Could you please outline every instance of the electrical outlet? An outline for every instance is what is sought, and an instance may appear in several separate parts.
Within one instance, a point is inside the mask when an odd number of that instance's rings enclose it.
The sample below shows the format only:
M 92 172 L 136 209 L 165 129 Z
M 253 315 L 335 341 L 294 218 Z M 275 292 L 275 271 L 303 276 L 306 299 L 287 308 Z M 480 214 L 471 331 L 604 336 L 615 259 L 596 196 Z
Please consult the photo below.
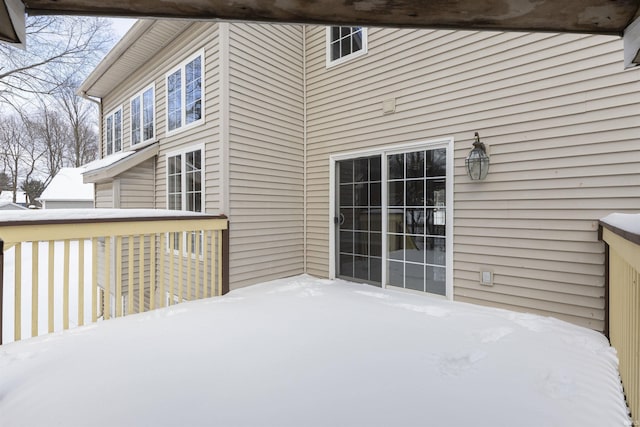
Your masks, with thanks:
M 492 286 L 493 284 L 493 273 L 490 271 L 481 271 L 480 276 L 480 284 L 483 285 L 488 286 Z

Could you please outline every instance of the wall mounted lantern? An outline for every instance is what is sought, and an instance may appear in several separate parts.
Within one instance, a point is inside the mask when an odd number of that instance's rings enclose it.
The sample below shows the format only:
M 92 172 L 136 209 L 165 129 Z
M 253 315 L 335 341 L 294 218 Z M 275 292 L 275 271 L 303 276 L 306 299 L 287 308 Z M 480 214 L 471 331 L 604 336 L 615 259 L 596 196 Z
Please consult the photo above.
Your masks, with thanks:
M 487 175 L 489 168 L 489 157 L 486 152 L 486 147 L 480 140 L 478 132 L 475 132 L 475 141 L 473 144 L 473 148 L 469 153 L 465 161 L 467 172 L 471 180 L 483 180 Z

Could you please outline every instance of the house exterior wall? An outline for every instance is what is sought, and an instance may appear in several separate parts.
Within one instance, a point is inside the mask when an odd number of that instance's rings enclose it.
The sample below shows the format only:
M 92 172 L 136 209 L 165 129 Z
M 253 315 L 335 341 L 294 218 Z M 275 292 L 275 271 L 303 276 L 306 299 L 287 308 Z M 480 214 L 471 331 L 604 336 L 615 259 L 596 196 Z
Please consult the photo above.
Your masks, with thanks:
M 179 150 L 191 147 L 204 146 L 204 212 L 215 214 L 222 213 L 220 185 L 221 187 L 220 166 L 220 123 L 219 46 L 218 31 L 219 25 L 214 23 L 201 22 L 193 24 L 168 47 L 161 51 L 154 59 L 159 76 L 156 81 L 156 91 L 160 95 L 156 97 L 157 125 L 161 141 L 156 170 L 156 207 L 162 209 L 167 208 L 166 193 L 167 172 L 166 163 L 167 155 Z M 200 50 L 204 50 L 204 86 L 203 90 L 204 108 L 204 120 L 202 124 L 167 135 L 166 112 L 166 74 L 182 62 Z
M 127 150 L 144 146 L 144 143 L 131 147 L 130 99 L 152 83 L 155 87 L 155 140 L 161 141 L 155 169 L 154 207 L 166 209 L 166 154 L 194 145 L 205 146 L 205 211 L 211 213 L 220 213 L 219 138 L 219 88 L 218 23 L 196 22 L 188 27 L 168 45 L 162 49 L 143 67 L 135 71 L 103 99 L 103 109 L 105 116 L 122 106 L 123 114 L 123 149 Z M 204 117 L 202 124 L 170 133 L 167 131 L 166 108 L 166 75 L 182 62 L 199 51 L 204 51 L 204 81 L 203 96 L 205 100 Z M 142 202 L 143 206 L 134 204 L 136 199 L 131 193 L 124 192 L 123 207 L 147 207 L 151 202 L 145 198 Z M 102 151 L 106 154 L 106 126 L 103 126 Z M 153 25 L 150 31 L 159 31 Z M 163 20 L 162 25 L 171 25 Z M 136 197 L 142 196 L 139 192 Z
M 327 69 L 325 65 L 325 27 L 308 27 L 306 39 L 307 99 L 307 273 L 325 277 L 329 274 L 329 158 L 332 154 L 447 137 L 454 137 L 454 296 L 456 300 L 556 316 L 595 329 L 602 329 L 604 316 L 604 248 L 597 236 L 597 219 L 613 212 L 637 212 L 640 208 L 640 179 L 638 141 L 640 130 L 639 71 L 622 71 L 622 42 L 618 38 L 599 36 L 451 31 L 369 29 L 368 54 Z M 473 182 L 466 176 L 464 162 L 477 131 L 490 148 L 491 168 L 485 181 Z M 494 286 L 479 286 L 480 268 L 494 271 Z M 396 110 L 391 114 L 383 114 L 382 101 L 395 98 Z
M 303 273 L 303 207 L 304 189 L 303 140 L 304 122 L 302 26 L 285 25 L 233 24 L 229 28 L 229 115 L 229 207 L 230 229 L 230 275 L 232 288 Z
M 155 158 L 151 158 L 134 167 L 124 172 L 117 177 L 120 183 L 120 208 L 135 208 L 156 209 L 155 190 Z
M 48 200 L 50 201 L 43 200 L 42 203 L 43 209 L 65 209 L 76 208 L 80 209 L 85 208 L 94 208 L 94 201 L 58 201 Z
M 105 183 L 95 183 L 95 208 L 114 208 L 113 202 L 113 182 L 109 182 Z

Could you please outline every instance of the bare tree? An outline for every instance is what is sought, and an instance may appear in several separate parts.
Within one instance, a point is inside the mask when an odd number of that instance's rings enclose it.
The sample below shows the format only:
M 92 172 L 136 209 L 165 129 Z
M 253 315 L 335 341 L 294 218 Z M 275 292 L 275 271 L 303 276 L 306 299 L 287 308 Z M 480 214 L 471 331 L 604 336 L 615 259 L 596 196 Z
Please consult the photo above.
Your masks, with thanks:
M 5 43 L 0 44 L 0 103 L 15 106 L 30 100 L 32 94 L 51 94 L 72 76 L 77 76 L 93 67 L 113 43 L 113 37 L 109 21 L 99 18 L 48 16 L 28 17 L 26 24 L 27 39 L 27 50 L 22 50 Z
M 30 145 L 24 149 L 30 153 L 30 159 L 34 159 L 33 165 L 44 177 L 43 181 L 45 185 L 49 183 L 52 178 L 64 165 L 64 158 L 67 146 L 72 137 L 70 128 L 63 115 L 59 112 L 46 106 L 43 106 L 41 112 L 37 114 L 32 114 L 32 118 L 24 118 L 25 125 L 30 138 Z M 31 181 L 31 174 L 24 177 L 27 181 Z
M 77 81 L 70 84 L 66 84 L 60 89 L 59 94 L 56 98 L 69 126 L 71 136 L 66 145 L 65 157 L 66 163 L 74 167 L 78 167 L 93 160 L 97 157 L 98 145 L 98 138 L 97 133 L 91 123 L 95 122 L 97 114 L 95 107 L 92 103 L 82 99 L 76 95 Z
M 22 165 L 26 135 L 26 131 L 23 121 L 17 116 L 10 116 L 0 121 L 0 152 L 5 172 L 8 172 L 9 183 L 8 184 L 9 188 L 13 193 L 13 202 L 15 203 L 19 180 L 20 175 L 22 171 Z

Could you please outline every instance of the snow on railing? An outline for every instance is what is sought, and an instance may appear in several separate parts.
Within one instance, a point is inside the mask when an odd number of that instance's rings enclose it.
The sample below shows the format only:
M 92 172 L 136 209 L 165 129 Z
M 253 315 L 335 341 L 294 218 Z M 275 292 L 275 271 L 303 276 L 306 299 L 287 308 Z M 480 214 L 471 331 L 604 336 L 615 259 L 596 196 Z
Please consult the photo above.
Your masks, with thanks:
M 619 361 L 619 370 L 628 404 L 634 421 L 634 425 L 640 425 L 640 214 L 612 214 L 600 220 L 600 230 L 601 238 L 606 244 L 607 261 L 608 317 L 608 335 L 611 343 L 618 353 Z
M 99 320 L 151 310 L 184 301 L 220 295 L 228 292 L 228 221 L 226 217 L 179 211 L 124 209 L 28 211 L 0 213 L 0 344 L 70 328 Z

